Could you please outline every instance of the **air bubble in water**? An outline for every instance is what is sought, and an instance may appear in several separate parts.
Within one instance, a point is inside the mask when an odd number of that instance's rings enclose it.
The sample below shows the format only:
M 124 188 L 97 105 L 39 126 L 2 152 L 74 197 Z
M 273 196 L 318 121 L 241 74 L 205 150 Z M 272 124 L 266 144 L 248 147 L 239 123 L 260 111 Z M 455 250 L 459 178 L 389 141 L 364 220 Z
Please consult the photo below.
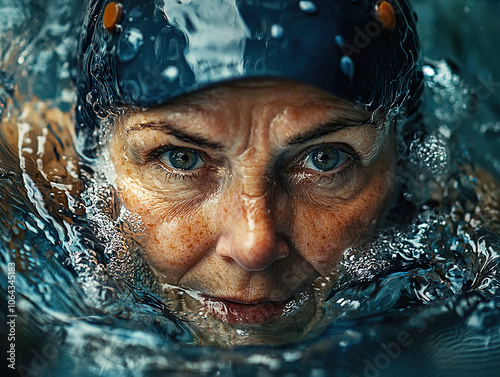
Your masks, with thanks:
M 175 66 L 168 66 L 167 68 L 163 70 L 162 75 L 165 78 L 170 82 L 174 82 L 178 77 L 179 75 L 179 71 L 177 67 Z
M 447 170 L 448 155 L 446 143 L 441 138 L 431 135 L 426 138 L 423 142 L 412 143 L 410 147 L 411 153 L 411 160 L 415 165 L 425 169 L 436 177 L 442 177 L 446 174 Z
M 119 58 L 121 62 L 127 62 L 131 60 L 136 57 L 140 49 L 143 44 L 143 37 L 142 33 L 138 30 L 134 28 L 130 28 L 123 33 L 123 38 L 119 41 L 117 53 Z
M 338 35 L 335 37 L 335 41 L 338 46 L 341 47 L 344 45 L 344 41 L 342 36 Z
M 423 73 L 425 77 L 434 77 L 434 76 L 436 73 L 434 68 L 428 65 L 427 65 L 423 67 Z
M 351 58 L 347 56 L 343 56 L 341 59 L 340 63 L 342 72 L 351 79 L 353 78 L 354 72 L 354 64 Z
M 441 135 L 447 139 L 449 139 L 451 136 L 452 131 L 447 125 L 443 125 L 439 127 L 439 131 Z
M 305 13 L 309 14 L 313 14 L 317 12 L 317 7 L 315 3 L 311 1 L 310 1 L 303 0 L 299 2 L 299 6 L 301 10 Z
M 271 28 L 271 36 L 276 39 L 279 39 L 283 37 L 284 31 L 283 27 L 282 26 L 278 24 L 274 24 Z
M 487 136 L 499 136 L 500 134 L 500 122 L 490 122 L 482 124 L 478 127 L 481 134 Z

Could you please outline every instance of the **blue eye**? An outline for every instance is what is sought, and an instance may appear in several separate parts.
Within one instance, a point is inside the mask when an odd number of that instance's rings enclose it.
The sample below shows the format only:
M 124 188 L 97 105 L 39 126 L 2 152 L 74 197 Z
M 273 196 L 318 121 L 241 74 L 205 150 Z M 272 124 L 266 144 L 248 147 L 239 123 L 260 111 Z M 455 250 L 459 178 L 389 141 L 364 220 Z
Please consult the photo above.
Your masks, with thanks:
M 163 153 L 159 156 L 159 160 L 166 165 L 178 170 L 191 170 L 199 168 L 205 165 L 200 156 L 198 151 L 192 149 L 186 148 L 174 148 Z
M 327 172 L 335 169 L 344 164 L 350 157 L 348 154 L 342 151 L 335 147 L 331 146 L 324 146 L 315 149 L 307 155 L 304 165 L 304 167 L 309 169 L 316 170 L 323 172 Z

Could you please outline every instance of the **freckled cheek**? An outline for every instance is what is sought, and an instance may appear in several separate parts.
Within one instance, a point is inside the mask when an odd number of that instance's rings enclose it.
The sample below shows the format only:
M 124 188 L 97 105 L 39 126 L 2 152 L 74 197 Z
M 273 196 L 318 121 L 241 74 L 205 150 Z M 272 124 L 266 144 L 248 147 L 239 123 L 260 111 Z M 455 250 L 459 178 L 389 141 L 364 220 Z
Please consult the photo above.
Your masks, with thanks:
M 321 274 L 326 274 L 335 269 L 345 250 L 358 245 L 372 232 L 379 219 L 383 214 L 392 192 L 392 188 L 374 183 L 372 187 L 364 191 L 354 199 L 346 201 L 339 201 L 328 208 L 308 207 L 301 208 L 297 215 L 296 225 L 294 227 L 295 245 L 304 258 Z
M 183 227 L 183 223 L 165 221 L 157 225 L 152 225 L 147 238 L 142 245 L 146 256 L 154 269 L 170 281 L 175 282 L 188 270 L 202 258 L 210 248 L 211 242 L 207 237 L 204 225 L 200 225 L 194 232 L 190 226 Z
M 180 277 L 205 256 L 214 248 L 214 233 L 209 219 L 205 216 L 187 211 L 180 215 L 171 217 L 163 214 L 169 212 L 158 210 L 152 211 L 142 210 L 137 212 L 142 218 L 145 229 L 145 237 L 139 242 L 146 258 L 154 269 L 163 276 L 163 282 L 177 283 Z

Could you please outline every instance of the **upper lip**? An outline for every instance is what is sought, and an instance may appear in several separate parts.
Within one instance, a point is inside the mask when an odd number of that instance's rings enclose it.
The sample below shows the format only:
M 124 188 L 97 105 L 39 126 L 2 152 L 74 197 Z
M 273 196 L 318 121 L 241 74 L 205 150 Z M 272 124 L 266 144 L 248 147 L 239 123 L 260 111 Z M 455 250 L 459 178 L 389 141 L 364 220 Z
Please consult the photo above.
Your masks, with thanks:
M 294 295 L 290 295 L 288 299 L 280 300 L 274 300 L 266 298 L 261 299 L 247 300 L 231 297 L 217 297 L 209 295 L 203 294 L 201 296 L 206 299 L 212 300 L 215 301 L 224 301 L 238 304 L 253 305 L 264 304 L 269 303 L 273 303 L 277 304 L 286 301 L 292 297 Z
M 280 304 L 290 300 L 298 294 L 306 291 L 307 287 L 303 285 L 299 285 L 296 289 L 290 292 L 285 295 L 279 295 L 279 297 L 264 296 L 244 298 L 235 296 L 220 294 L 211 294 L 203 292 L 200 292 L 200 297 L 201 297 L 215 301 L 224 301 L 238 304 L 253 305 L 264 304 L 269 303 Z

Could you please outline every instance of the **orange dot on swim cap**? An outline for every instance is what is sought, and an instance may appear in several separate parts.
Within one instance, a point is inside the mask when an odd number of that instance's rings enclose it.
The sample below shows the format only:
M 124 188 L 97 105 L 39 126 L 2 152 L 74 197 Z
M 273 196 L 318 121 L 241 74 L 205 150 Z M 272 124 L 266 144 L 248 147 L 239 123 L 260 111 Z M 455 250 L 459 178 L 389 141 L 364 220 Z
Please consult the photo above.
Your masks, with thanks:
M 395 13 L 394 9 L 390 3 L 386 1 L 382 1 L 377 4 L 376 12 L 379 20 L 384 29 L 389 30 L 389 31 L 393 30 L 396 24 L 396 20 Z
M 106 7 L 104 11 L 103 20 L 103 24 L 105 28 L 108 32 L 112 32 L 116 29 L 116 25 L 120 20 L 123 10 L 122 4 L 114 2 L 110 2 Z

